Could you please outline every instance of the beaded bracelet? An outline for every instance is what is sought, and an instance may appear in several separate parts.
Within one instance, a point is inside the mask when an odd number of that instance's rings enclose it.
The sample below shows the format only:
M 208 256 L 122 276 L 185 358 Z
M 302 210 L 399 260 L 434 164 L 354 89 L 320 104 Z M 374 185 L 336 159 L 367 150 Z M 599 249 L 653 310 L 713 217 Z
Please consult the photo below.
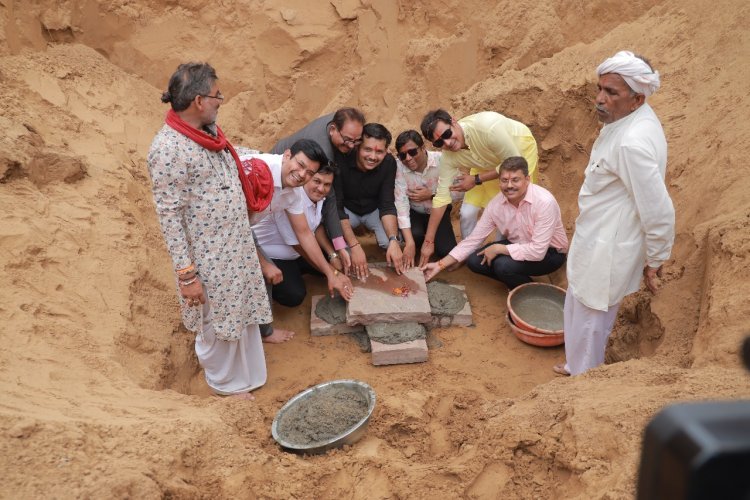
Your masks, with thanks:
M 445 270 L 446 267 L 442 260 L 443 259 L 441 259 L 437 261 L 438 266 L 441 271 L 444 270 Z
M 360 245 L 360 242 L 357 241 L 355 244 L 351 245 L 349 245 L 349 248 L 352 249 L 355 247 Z

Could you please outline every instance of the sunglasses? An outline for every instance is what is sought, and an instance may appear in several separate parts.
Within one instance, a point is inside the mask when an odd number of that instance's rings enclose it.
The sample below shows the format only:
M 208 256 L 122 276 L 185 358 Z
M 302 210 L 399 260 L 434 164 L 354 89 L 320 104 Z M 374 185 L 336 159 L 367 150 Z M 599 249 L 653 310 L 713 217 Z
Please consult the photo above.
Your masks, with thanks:
M 413 148 L 407 150 L 403 152 L 399 152 L 397 155 L 398 157 L 401 161 L 405 161 L 407 157 L 407 155 L 413 158 L 415 158 L 420 150 L 417 148 Z
M 449 139 L 451 138 L 453 133 L 452 128 L 453 127 L 448 127 L 441 135 L 438 139 L 432 141 L 433 146 L 437 148 L 442 148 L 444 145 L 444 141 Z

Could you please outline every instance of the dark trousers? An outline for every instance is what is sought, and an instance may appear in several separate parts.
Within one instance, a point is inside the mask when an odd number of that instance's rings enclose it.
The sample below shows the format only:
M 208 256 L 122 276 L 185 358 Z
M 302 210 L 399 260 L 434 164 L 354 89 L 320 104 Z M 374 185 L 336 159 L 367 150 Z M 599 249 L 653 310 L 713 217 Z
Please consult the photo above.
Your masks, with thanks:
M 456 238 L 450 221 L 451 205 L 448 204 L 443 216 L 440 221 L 435 237 L 435 255 L 439 258 L 446 256 L 457 244 Z M 429 219 L 429 214 L 422 214 L 410 209 L 410 214 L 411 230 L 415 243 L 416 249 L 419 250 L 423 243 Z
M 306 286 L 303 278 L 303 274 L 313 274 L 321 276 L 323 275 L 302 257 L 298 257 L 297 259 L 293 260 L 271 259 L 276 266 L 281 270 L 283 277 L 282 282 L 276 285 L 267 285 L 269 299 L 272 297 L 275 301 L 282 305 L 289 307 L 295 307 L 300 305 L 304 301 L 306 294 Z M 259 326 L 262 336 L 267 337 L 273 333 L 273 328 L 271 324 L 263 324 Z
M 495 243 L 510 244 L 509 240 L 502 240 L 486 245 L 472 253 L 467 260 L 468 267 L 473 272 L 487 276 L 502 282 L 511 290 L 518 286 L 533 281 L 530 276 L 537 276 L 549 274 L 560 268 L 565 263 L 566 255 L 553 248 L 548 249 L 547 253 L 541 261 L 517 261 L 506 255 L 498 255 L 489 265 L 480 263 L 484 257 L 476 255 L 479 251 Z

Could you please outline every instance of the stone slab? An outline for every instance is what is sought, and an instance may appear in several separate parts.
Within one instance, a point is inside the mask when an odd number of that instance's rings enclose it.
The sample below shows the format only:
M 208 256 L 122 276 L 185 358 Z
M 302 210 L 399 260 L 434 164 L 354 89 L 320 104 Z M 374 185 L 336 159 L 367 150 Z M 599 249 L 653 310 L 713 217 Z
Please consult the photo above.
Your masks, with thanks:
M 371 340 L 372 354 L 372 364 L 376 366 L 425 362 L 428 358 L 428 347 L 425 339 L 419 339 L 399 344 L 388 345 Z
M 462 291 L 466 302 L 462 310 L 454 315 L 432 315 L 431 328 L 435 328 L 455 326 L 473 326 L 473 318 L 470 304 L 467 296 L 465 292 L 465 286 L 450 284 L 449 286 L 453 287 Z
M 399 276 L 393 269 L 387 267 L 385 263 L 370 264 L 370 276 L 365 280 L 352 279 L 355 292 L 347 307 L 347 324 L 352 325 L 367 325 L 375 323 L 393 323 L 414 322 L 426 324 L 431 324 L 432 318 L 426 284 L 423 273 L 417 268 L 410 269 Z M 393 289 L 408 286 L 410 292 L 407 298 L 393 294 Z
M 325 296 L 321 295 L 316 295 L 311 297 L 311 317 L 310 324 L 311 336 L 324 336 L 351 333 L 364 333 L 364 327 L 360 325 L 354 326 L 347 325 L 347 323 L 331 324 L 320 318 L 315 314 L 317 303 Z

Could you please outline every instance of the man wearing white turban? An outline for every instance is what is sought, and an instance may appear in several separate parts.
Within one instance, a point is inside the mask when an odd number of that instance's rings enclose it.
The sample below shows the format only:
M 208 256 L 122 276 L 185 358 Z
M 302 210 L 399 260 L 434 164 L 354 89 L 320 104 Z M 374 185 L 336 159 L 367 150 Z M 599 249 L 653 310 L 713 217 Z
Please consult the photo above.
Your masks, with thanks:
M 598 85 L 595 107 L 599 120 L 604 124 L 593 146 L 579 198 L 579 214 L 567 261 L 568 288 L 565 301 L 564 320 L 566 363 L 554 366 L 555 373 L 578 375 L 603 363 L 607 340 L 614 324 L 619 306 L 624 296 L 639 290 L 642 275 L 650 292 L 655 294 L 663 263 L 669 258 L 674 239 L 674 209 L 665 184 L 667 145 L 662 127 L 652 108 L 644 101 L 660 87 L 659 75 L 646 60 L 627 51 L 620 51 L 597 67 Z

